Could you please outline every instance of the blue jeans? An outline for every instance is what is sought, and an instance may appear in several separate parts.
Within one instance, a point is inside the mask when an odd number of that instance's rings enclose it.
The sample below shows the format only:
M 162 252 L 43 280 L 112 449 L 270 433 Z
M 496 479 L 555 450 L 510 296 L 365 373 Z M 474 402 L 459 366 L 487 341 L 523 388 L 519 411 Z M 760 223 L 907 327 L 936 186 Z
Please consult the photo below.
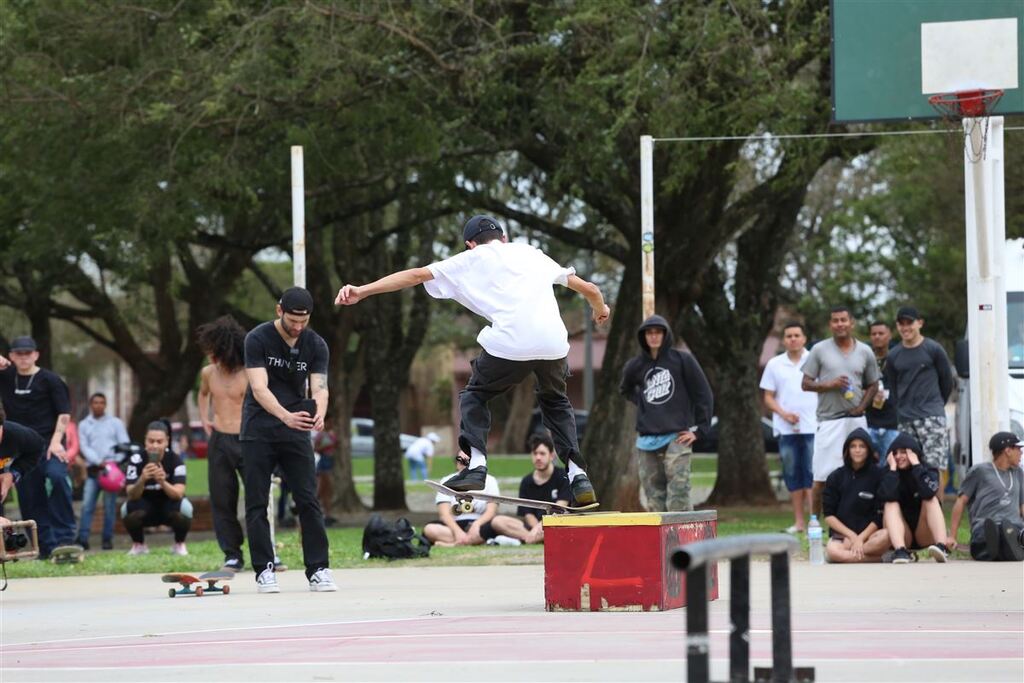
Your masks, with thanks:
M 89 476 L 84 483 L 82 510 L 78 532 L 78 543 L 88 542 L 91 531 L 92 520 L 98 499 L 102 494 L 103 500 L 103 511 L 104 517 L 102 535 L 102 541 L 113 541 L 114 521 L 115 522 L 117 495 L 100 488 L 97 477 Z
M 779 448 L 783 469 L 783 477 L 788 491 L 792 492 L 812 488 L 813 482 L 812 462 L 814 449 L 814 434 L 791 434 L 779 436 Z
M 47 460 L 45 453 L 39 464 L 23 476 L 17 486 L 20 507 L 23 519 L 34 519 L 37 523 L 38 536 L 41 554 L 46 557 L 57 546 L 74 544 L 76 536 L 76 525 L 72 503 L 72 491 L 66 464 L 56 457 L 52 457 Z
M 409 475 L 411 480 L 426 480 L 428 475 L 426 461 L 424 460 L 416 460 L 408 459 Z
M 889 448 L 892 442 L 900 432 L 898 429 L 869 427 L 868 431 L 871 436 L 879 456 L 879 467 L 887 467 L 886 458 Z

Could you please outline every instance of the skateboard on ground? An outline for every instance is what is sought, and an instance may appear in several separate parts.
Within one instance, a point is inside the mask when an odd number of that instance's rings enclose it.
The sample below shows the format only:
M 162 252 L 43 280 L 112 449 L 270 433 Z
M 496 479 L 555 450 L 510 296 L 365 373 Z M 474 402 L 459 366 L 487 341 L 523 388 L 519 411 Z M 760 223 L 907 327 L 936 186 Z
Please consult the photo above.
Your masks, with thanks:
M 200 597 L 207 593 L 222 593 L 226 595 L 230 593 L 230 585 L 217 586 L 218 581 L 229 581 L 235 576 L 234 572 L 226 571 L 213 571 L 196 576 L 185 573 L 170 573 L 162 576 L 162 582 L 167 583 L 179 583 L 182 589 L 168 588 L 168 597 L 173 598 L 179 595 L 193 595 Z M 206 582 L 207 586 L 196 585 Z
M 84 549 L 81 545 L 72 544 L 59 546 L 52 550 L 50 556 L 51 561 L 55 564 L 70 564 L 82 562 L 84 558 Z
M 492 495 L 481 490 L 471 491 L 456 491 L 438 482 L 428 480 L 424 482 L 431 488 L 440 493 L 454 498 L 456 502 L 452 506 L 452 510 L 455 515 L 468 513 L 472 511 L 472 500 L 479 500 L 540 509 L 552 514 L 566 514 L 579 513 L 599 507 L 599 503 L 576 507 L 548 501 L 541 501 L 501 495 Z

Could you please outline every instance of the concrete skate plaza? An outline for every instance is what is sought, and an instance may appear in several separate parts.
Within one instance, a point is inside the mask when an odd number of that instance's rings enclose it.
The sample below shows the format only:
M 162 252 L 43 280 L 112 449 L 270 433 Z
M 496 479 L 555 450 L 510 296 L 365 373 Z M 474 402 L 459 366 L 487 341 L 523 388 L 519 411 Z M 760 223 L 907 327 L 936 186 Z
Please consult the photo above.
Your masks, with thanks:
M 685 680 L 685 610 L 656 613 L 546 613 L 543 609 L 543 566 L 431 567 L 408 564 L 396 568 L 338 570 L 335 575 L 341 590 L 333 594 L 309 593 L 301 570 L 280 574 L 282 594 L 256 595 L 251 572 L 244 572 L 233 582 L 231 595 L 169 598 L 158 574 L 47 579 L 15 579 L 1 596 L 0 680 L 13 681 L 497 680 Z M 818 681 L 1024 681 L 1024 564 L 960 562 L 862 566 L 812 566 L 800 561 L 792 563 L 794 664 L 816 667 Z M 768 562 L 752 562 L 751 659 L 756 666 L 771 664 Z M 711 604 L 712 679 L 727 679 L 729 570 L 721 563 L 722 599 Z

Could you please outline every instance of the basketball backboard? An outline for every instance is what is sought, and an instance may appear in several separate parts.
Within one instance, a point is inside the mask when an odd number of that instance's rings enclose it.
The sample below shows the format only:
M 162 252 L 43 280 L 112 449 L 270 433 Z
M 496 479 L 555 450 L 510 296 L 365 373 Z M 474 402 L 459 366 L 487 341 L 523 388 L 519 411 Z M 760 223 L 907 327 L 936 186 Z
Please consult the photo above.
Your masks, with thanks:
M 832 41 L 832 106 L 834 122 L 852 122 L 938 118 L 928 99 L 929 95 L 979 89 L 1003 89 L 1005 93 L 992 112 L 996 115 L 1024 113 L 1024 92 L 1020 82 L 1024 72 L 1024 0 L 831 0 Z

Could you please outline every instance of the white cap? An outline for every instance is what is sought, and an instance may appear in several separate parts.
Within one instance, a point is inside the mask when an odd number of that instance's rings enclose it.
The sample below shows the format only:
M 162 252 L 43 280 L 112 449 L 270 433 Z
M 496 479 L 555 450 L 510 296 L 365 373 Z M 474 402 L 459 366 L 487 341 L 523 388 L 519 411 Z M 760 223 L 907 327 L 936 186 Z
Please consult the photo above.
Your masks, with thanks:
M 435 443 L 439 443 L 441 439 L 439 435 L 435 432 L 431 432 L 426 435 L 427 439 Z

